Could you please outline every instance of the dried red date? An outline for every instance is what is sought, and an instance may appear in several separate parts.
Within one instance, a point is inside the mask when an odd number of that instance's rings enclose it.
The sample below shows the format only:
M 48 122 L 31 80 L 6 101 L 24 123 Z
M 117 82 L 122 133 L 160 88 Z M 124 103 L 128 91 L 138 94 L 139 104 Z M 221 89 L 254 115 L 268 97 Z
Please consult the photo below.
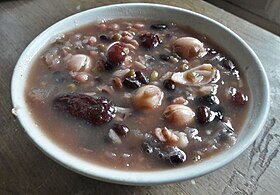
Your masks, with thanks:
M 102 124 L 110 122 L 112 118 L 114 118 L 116 113 L 116 109 L 112 102 L 108 99 L 104 97 L 95 97 L 95 98 L 87 95 L 74 93 L 68 93 L 70 94 L 65 94 L 58 97 L 54 99 L 53 105 L 54 109 L 55 109 L 61 112 L 61 111 L 70 113 L 71 115 L 85 120 L 95 125 L 102 125 Z

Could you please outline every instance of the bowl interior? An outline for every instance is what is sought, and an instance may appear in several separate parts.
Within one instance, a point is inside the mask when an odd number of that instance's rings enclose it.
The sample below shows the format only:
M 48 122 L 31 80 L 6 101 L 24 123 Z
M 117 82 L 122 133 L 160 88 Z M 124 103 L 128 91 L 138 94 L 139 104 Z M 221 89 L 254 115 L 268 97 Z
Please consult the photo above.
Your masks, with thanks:
M 269 107 L 269 90 L 267 77 L 259 60 L 253 51 L 243 40 L 230 30 L 222 25 L 206 17 L 187 10 L 174 7 L 152 4 L 133 3 L 135 4 L 124 4 L 114 5 L 97 8 L 76 14 L 57 23 L 47 29 L 34 39 L 21 55 L 15 68 L 12 80 L 12 94 L 13 104 L 17 111 L 18 118 L 27 133 L 38 147 L 49 156 L 58 162 L 72 170 L 96 179 L 117 183 L 136 185 L 149 185 L 163 183 L 168 183 L 188 179 L 202 175 L 212 171 L 226 164 L 235 158 L 245 150 L 255 139 L 261 130 L 267 116 Z M 116 18 L 140 18 L 155 19 L 163 21 L 174 21 L 180 25 L 184 25 L 189 26 L 195 30 L 209 37 L 216 43 L 217 43 L 240 64 L 249 85 L 251 93 L 250 107 L 248 117 L 242 129 L 237 143 L 228 150 L 198 164 L 185 167 L 161 171 L 139 172 L 135 171 L 131 172 L 111 169 L 90 163 L 68 153 L 57 145 L 44 134 L 29 113 L 24 97 L 25 84 L 31 68 L 32 61 L 41 50 L 58 36 L 63 33 L 87 24 Z

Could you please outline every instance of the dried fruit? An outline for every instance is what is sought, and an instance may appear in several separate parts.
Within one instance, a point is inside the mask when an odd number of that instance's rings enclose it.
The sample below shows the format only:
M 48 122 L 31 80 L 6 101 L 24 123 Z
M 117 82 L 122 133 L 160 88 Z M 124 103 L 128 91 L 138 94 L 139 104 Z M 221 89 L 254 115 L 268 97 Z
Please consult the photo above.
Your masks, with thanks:
M 136 79 L 142 83 L 143 84 L 148 84 L 149 83 L 149 79 L 145 76 L 143 72 L 139 71 L 137 71 L 135 72 L 136 78 Z
M 128 134 L 129 130 L 129 128 L 125 125 L 114 123 L 116 124 L 114 124 L 112 129 L 120 136 L 126 136 Z
M 215 112 L 211 111 L 209 107 L 205 106 L 200 106 L 199 108 L 198 106 L 196 117 L 197 115 L 197 119 L 199 123 L 204 124 L 208 123 L 214 120 L 216 116 Z
M 53 105 L 54 109 L 59 111 L 62 112 L 67 112 L 73 116 L 83 119 L 95 125 L 101 125 L 109 122 L 114 118 L 116 113 L 116 109 L 112 102 L 108 99 L 104 97 L 92 97 L 87 95 L 75 93 L 69 93 L 60 96 L 54 99 Z
M 135 79 L 136 78 L 130 78 L 128 77 L 123 80 L 123 84 L 124 86 L 132 89 L 136 89 L 140 87 L 141 87 L 141 82 Z
M 176 89 L 176 85 L 175 82 L 170 79 L 167 79 L 163 81 L 163 85 L 165 89 L 171 90 L 175 90 Z
M 236 105 L 241 106 L 245 104 L 248 100 L 248 96 L 244 94 L 240 91 L 236 90 L 238 91 L 234 91 L 234 93 L 232 95 L 232 102 Z
M 127 55 L 125 51 L 125 45 L 122 43 L 116 42 L 109 46 L 109 47 L 107 51 L 107 60 L 105 64 L 105 69 L 109 70 L 113 69 L 118 66 L 125 61 L 125 59 Z
M 157 47 L 161 42 L 161 41 L 158 35 L 151 33 L 147 33 L 142 35 L 141 34 L 140 39 L 141 45 L 146 48 L 149 49 Z
M 176 147 L 175 146 L 174 151 L 170 152 L 169 156 L 169 160 L 171 164 L 176 165 L 180 164 L 186 161 L 187 157 L 184 151 L 180 150 L 180 149 Z

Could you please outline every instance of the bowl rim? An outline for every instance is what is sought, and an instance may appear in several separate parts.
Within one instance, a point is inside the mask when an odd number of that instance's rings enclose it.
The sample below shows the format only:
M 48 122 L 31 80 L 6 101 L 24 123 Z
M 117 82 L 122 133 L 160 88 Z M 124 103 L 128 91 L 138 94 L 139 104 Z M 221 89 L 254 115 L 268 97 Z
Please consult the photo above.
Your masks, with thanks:
M 11 90 L 12 100 L 14 108 L 19 108 L 17 111 L 17 117 L 25 131 L 38 148 L 49 157 L 65 167 L 83 175 L 103 181 L 120 184 L 133 185 L 153 185 L 158 184 L 171 183 L 193 178 L 204 175 L 226 165 L 233 160 L 252 144 L 260 132 L 266 121 L 268 115 L 270 102 L 269 92 L 270 92 L 268 80 L 264 69 L 260 61 L 257 56 L 247 43 L 231 30 L 220 23 L 210 18 L 198 13 L 185 9 L 167 5 L 162 5 L 150 3 L 126 3 L 122 4 L 114 4 L 95 8 L 84 11 L 65 18 L 52 25 L 41 33 L 28 45 L 19 58 L 14 70 L 11 85 Z M 225 159 L 221 157 L 221 153 L 214 158 L 210 158 L 203 162 L 196 164 L 170 170 L 142 171 L 136 171 L 116 170 L 112 168 L 103 167 L 99 165 L 88 162 L 69 153 L 61 148 L 53 142 L 42 132 L 34 131 L 34 128 L 38 127 L 28 111 L 25 106 L 18 106 L 25 103 L 24 98 L 20 98 L 17 92 L 19 89 L 17 85 L 20 75 L 24 74 L 20 66 L 26 62 L 26 58 L 31 58 L 35 57 L 28 53 L 32 46 L 39 41 L 51 29 L 64 23 L 69 20 L 73 20 L 86 14 L 98 10 L 102 10 L 120 8 L 124 8 L 140 7 L 145 8 L 153 6 L 161 9 L 173 10 L 183 12 L 194 15 L 210 22 L 218 26 L 234 37 L 249 51 L 256 62 L 257 66 L 262 73 L 261 78 L 264 82 L 263 90 L 264 96 L 264 102 L 260 106 L 261 114 L 257 116 L 259 120 L 256 122 L 259 127 L 251 136 L 247 142 L 243 143 L 242 147 L 232 147 L 231 155 Z M 181 173 L 187 169 L 199 169 L 199 172 L 191 172 Z M 211 163 L 211 166 L 206 166 L 205 162 Z

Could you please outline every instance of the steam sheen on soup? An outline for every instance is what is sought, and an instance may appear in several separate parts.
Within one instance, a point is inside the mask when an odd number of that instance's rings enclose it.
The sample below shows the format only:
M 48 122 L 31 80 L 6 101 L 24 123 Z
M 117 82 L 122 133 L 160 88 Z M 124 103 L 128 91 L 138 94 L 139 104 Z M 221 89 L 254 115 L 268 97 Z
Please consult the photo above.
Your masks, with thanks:
M 95 23 L 62 35 L 43 50 L 34 62 L 26 90 L 26 99 L 33 117 L 45 133 L 61 147 L 79 157 L 104 166 L 121 169 L 144 170 L 166 169 L 200 162 L 235 144 L 248 110 L 249 90 L 243 75 L 235 61 L 207 37 L 194 31 L 187 27 L 182 27 L 174 23 L 140 19 L 127 20 L 117 19 Z

